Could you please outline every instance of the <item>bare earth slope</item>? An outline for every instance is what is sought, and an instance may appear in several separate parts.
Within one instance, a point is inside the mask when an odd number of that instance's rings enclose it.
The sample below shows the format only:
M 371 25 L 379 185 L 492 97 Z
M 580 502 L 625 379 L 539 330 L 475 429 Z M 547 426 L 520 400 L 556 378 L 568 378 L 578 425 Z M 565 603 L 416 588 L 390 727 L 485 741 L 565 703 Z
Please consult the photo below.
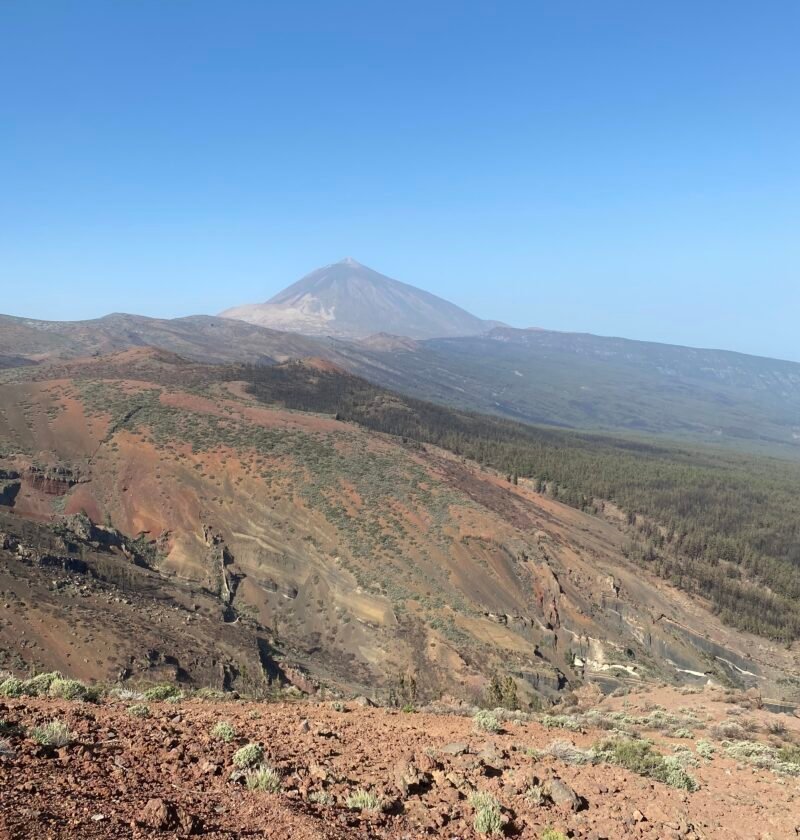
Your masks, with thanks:
M 328 704 L 177 701 L 173 703 L 109 700 L 95 705 L 36 699 L 0 700 L 0 835 L 4 840 L 204 837 L 217 840 L 247 837 L 275 840 L 343 840 L 347 838 L 478 838 L 474 793 L 495 798 L 498 806 L 498 835 L 534 840 L 555 829 L 559 838 L 649 838 L 655 840 L 788 840 L 797 836 L 800 765 L 778 758 L 799 754 L 800 720 L 766 713 L 747 697 L 720 690 L 689 694 L 662 689 L 582 704 L 558 718 L 510 715 L 497 733 L 477 732 L 469 716 L 364 708 L 348 702 L 335 709 Z M 634 734 L 654 742 L 649 753 L 682 769 L 675 776 L 697 790 L 680 789 L 589 751 L 609 738 L 609 726 L 624 727 L 630 735 L 617 737 L 625 745 Z M 279 775 L 277 793 L 247 789 L 234 763 L 235 752 L 248 742 L 263 745 L 264 759 Z M 35 744 L 34 729 L 54 720 L 64 723 L 73 743 L 59 748 Z M 383 811 L 348 808 L 348 798 L 360 788 L 380 799 Z M 212 728 L 224 720 L 234 728 L 229 743 L 212 738 Z M 744 740 L 729 740 L 726 732 L 747 727 Z M 573 729 L 553 728 L 553 720 Z
M 141 349 L 103 358 L 4 371 L 0 380 L 0 469 L 4 470 L 3 506 L 10 512 L 6 529 L 20 543 L 32 542 L 14 522 L 63 523 L 63 518 L 84 511 L 97 527 L 107 526 L 148 545 L 148 569 L 128 579 L 112 575 L 113 586 L 140 594 L 157 585 L 178 606 L 152 667 L 168 663 L 185 684 L 267 689 L 270 679 L 288 680 L 311 692 L 319 685 L 387 698 L 415 680 L 418 697 L 438 697 L 443 690 L 462 697 L 479 697 L 493 671 L 515 677 L 521 697 L 553 697 L 586 679 L 607 688 L 662 679 L 703 683 L 709 679 L 758 687 L 770 700 L 791 697 L 797 652 L 723 627 L 705 606 L 628 564 L 623 555 L 625 536 L 617 523 L 579 512 L 445 452 L 374 433 L 330 417 L 257 404 L 225 370 L 186 362 L 167 354 Z M 13 653 L 15 671 L 61 666 L 49 641 L 57 632 L 68 638 L 76 610 L 91 622 L 91 633 L 80 633 L 68 663 L 79 660 L 83 677 L 114 681 L 135 657 L 130 676 L 147 677 L 148 658 L 105 630 L 90 600 L 76 601 L 67 582 L 39 598 L 26 597 L 24 587 L 43 587 L 50 572 L 37 549 L 22 567 L 14 548 L 5 549 L 0 586 L 13 608 L 0 625 L 0 639 Z M 220 635 L 228 651 L 222 661 L 210 646 L 215 622 L 243 633 L 238 661 L 235 637 Z M 93 546 L 79 546 L 65 555 L 92 558 Z M 61 577 L 81 586 L 81 575 L 64 568 Z M 89 598 L 123 597 L 124 592 L 90 592 Z

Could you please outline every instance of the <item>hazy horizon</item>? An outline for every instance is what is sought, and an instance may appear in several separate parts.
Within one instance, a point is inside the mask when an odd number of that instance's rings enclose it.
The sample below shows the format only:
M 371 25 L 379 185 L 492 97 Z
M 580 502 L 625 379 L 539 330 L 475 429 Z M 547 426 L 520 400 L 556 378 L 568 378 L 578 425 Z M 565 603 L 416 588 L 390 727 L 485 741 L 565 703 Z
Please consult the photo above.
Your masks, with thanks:
M 796 152 L 800 144 L 800 59 L 794 43 L 800 11 L 795 4 L 674 4 L 660 10 L 625 1 L 571 10 L 538 4 L 405 6 L 395 11 L 364 3 L 228 4 L 222 17 L 215 4 L 168 5 L 148 0 L 135 4 L 3 4 L 0 15 L 6 43 L 0 62 L 7 85 L 0 150 L 0 280 L 5 290 L 2 313 L 49 320 L 89 319 L 117 311 L 160 317 L 215 313 L 236 305 L 265 300 L 308 272 L 348 254 L 388 276 L 432 292 L 482 318 L 541 328 L 736 351 L 800 361 L 795 317 L 800 309 L 800 166 Z

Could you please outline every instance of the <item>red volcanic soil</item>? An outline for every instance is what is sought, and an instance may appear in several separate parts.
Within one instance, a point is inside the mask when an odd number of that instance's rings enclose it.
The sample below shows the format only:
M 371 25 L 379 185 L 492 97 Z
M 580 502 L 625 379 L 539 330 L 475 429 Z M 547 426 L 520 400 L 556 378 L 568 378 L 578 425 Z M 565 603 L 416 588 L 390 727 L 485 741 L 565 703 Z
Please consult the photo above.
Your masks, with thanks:
M 544 752 L 555 740 L 586 748 L 609 732 L 585 726 L 573 732 L 548 728 L 523 716 L 505 720 L 497 733 L 477 732 L 471 717 L 454 714 L 407 713 L 346 703 L 342 712 L 325 703 L 149 702 L 149 717 L 135 717 L 127 710 L 133 701 L 106 700 L 96 705 L 32 699 L 0 699 L 3 730 L 0 754 L 0 838 L 167 838 L 193 835 L 211 838 L 421 838 L 476 839 L 472 792 L 488 792 L 501 803 L 504 835 L 534 840 L 550 826 L 573 838 L 773 838 L 794 838 L 800 820 L 798 779 L 731 759 L 713 734 L 715 721 L 746 721 L 750 739 L 779 742 L 767 732 L 777 717 L 754 707 L 745 697 L 717 690 L 690 694 L 669 690 L 594 701 L 601 712 L 621 710 L 634 717 L 659 708 L 666 713 L 692 714 L 698 722 L 690 738 L 647 731 L 660 753 L 673 754 L 683 746 L 695 755 L 690 771 L 700 788 L 691 794 L 609 764 L 574 764 Z M 235 773 L 233 754 L 246 743 L 261 743 L 265 761 L 281 775 L 281 791 L 275 794 L 248 790 Z M 66 723 L 75 736 L 72 745 L 59 748 L 39 746 L 25 733 L 55 718 Z M 382 798 L 385 811 L 356 811 L 347 807 L 347 797 L 361 787 Z M 228 743 L 212 738 L 211 728 L 222 720 L 232 723 L 237 735 Z M 798 738 L 799 720 L 783 716 L 782 744 Z M 714 755 L 706 760 L 694 753 L 697 738 L 713 741 Z M 546 792 L 541 802 L 529 792 L 534 783 Z

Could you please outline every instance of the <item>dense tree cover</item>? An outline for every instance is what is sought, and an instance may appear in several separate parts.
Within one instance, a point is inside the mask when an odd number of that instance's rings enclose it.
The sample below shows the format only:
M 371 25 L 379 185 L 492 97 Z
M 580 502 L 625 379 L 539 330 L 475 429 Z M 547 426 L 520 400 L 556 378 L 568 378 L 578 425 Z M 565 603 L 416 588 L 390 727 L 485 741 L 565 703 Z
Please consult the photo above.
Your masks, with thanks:
M 612 501 L 626 513 L 631 534 L 628 555 L 683 588 L 706 596 L 725 622 L 759 634 L 786 640 L 800 637 L 800 511 L 797 494 L 800 487 L 800 463 L 742 454 L 722 449 L 621 438 L 536 427 L 457 410 L 398 395 L 346 374 L 295 363 L 274 367 L 249 367 L 243 372 L 253 394 L 261 400 L 299 410 L 330 413 L 373 430 L 441 447 L 507 473 L 511 481 L 530 478 L 537 489 L 573 506 L 596 511 Z

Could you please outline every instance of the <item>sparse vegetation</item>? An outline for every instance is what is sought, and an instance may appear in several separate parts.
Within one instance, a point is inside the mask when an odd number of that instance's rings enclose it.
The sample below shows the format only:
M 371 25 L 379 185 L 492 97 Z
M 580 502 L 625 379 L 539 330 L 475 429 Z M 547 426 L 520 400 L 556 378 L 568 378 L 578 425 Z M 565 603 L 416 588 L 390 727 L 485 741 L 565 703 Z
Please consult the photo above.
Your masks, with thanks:
M 567 836 L 562 832 L 558 830 L 552 828 L 548 828 L 540 835 L 540 840 L 568 840 Z
M 497 799 L 487 792 L 476 792 L 470 798 L 470 803 L 474 809 L 475 813 L 473 825 L 477 833 L 487 835 L 499 835 L 503 833 L 503 827 L 501 807 Z
M 652 745 L 648 741 L 627 739 L 607 739 L 593 746 L 592 752 L 596 759 L 620 766 L 646 777 L 655 779 L 677 788 L 693 791 L 698 787 L 696 780 L 688 774 L 681 765 L 681 761 L 673 756 L 664 756 L 654 751 Z
M 800 466 L 791 460 L 753 456 L 713 448 L 541 428 L 453 409 L 398 395 L 351 375 L 307 370 L 301 365 L 247 366 L 232 376 L 250 381 L 251 392 L 262 401 L 301 410 L 322 412 L 409 440 L 437 445 L 512 476 L 529 479 L 533 488 L 577 508 L 597 510 L 608 499 L 626 511 L 630 536 L 628 557 L 681 587 L 710 599 L 723 620 L 742 629 L 784 640 L 800 637 L 800 577 L 797 572 L 800 543 L 795 524 L 795 488 L 800 477 Z
M 34 727 L 30 733 L 31 738 L 37 743 L 43 746 L 60 747 L 68 746 L 76 738 L 65 722 L 58 720 L 54 720 L 42 725 Z
M 238 750 L 234 753 L 232 761 L 235 766 L 241 769 L 252 768 L 261 763 L 264 756 L 264 751 L 262 746 L 257 743 L 249 743 Z
M 347 808 L 352 810 L 367 811 L 381 811 L 383 808 L 383 801 L 373 792 L 362 788 L 358 788 L 347 796 L 346 803 Z
M 263 764 L 246 772 L 245 781 L 246 787 L 251 790 L 273 793 L 279 792 L 282 785 L 280 774 L 274 769 L 267 765 Z
M 537 782 L 534 782 L 529 785 L 525 793 L 525 799 L 530 805 L 538 807 L 545 803 L 546 798 L 543 786 Z
M 127 712 L 130 716 L 143 719 L 149 718 L 151 714 L 149 707 L 145 704 L 134 704 L 128 707 Z
M 500 723 L 498 717 L 494 712 L 486 710 L 480 710 L 475 715 L 473 719 L 474 725 L 477 730 L 493 733 L 499 732 L 500 728 Z
M 0 685 L 0 696 L 15 698 L 23 696 L 24 681 L 12 676 L 8 676 Z
M 237 734 L 235 729 L 231 723 L 227 721 L 220 721 L 211 728 L 211 737 L 218 741 L 229 742 L 233 741 Z
M 778 749 L 768 744 L 751 741 L 737 741 L 724 745 L 725 754 L 738 761 L 742 761 L 757 767 L 770 770 L 776 774 L 795 777 L 800 775 L 800 747 L 784 746 Z
M 155 685 L 143 691 L 144 699 L 148 701 L 167 701 L 179 699 L 184 695 L 182 691 L 178 686 L 171 684 L 166 683 Z
M 96 701 L 100 694 L 100 690 L 94 687 L 88 686 L 78 680 L 63 678 L 55 678 L 49 683 L 48 694 L 50 697 L 72 701 L 82 701 L 87 702 Z
M 36 675 L 23 682 L 22 688 L 22 692 L 24 696 L 41 697 L 47 696 L 53 682 L 63 679 L 59 672 L 49 672 Z

